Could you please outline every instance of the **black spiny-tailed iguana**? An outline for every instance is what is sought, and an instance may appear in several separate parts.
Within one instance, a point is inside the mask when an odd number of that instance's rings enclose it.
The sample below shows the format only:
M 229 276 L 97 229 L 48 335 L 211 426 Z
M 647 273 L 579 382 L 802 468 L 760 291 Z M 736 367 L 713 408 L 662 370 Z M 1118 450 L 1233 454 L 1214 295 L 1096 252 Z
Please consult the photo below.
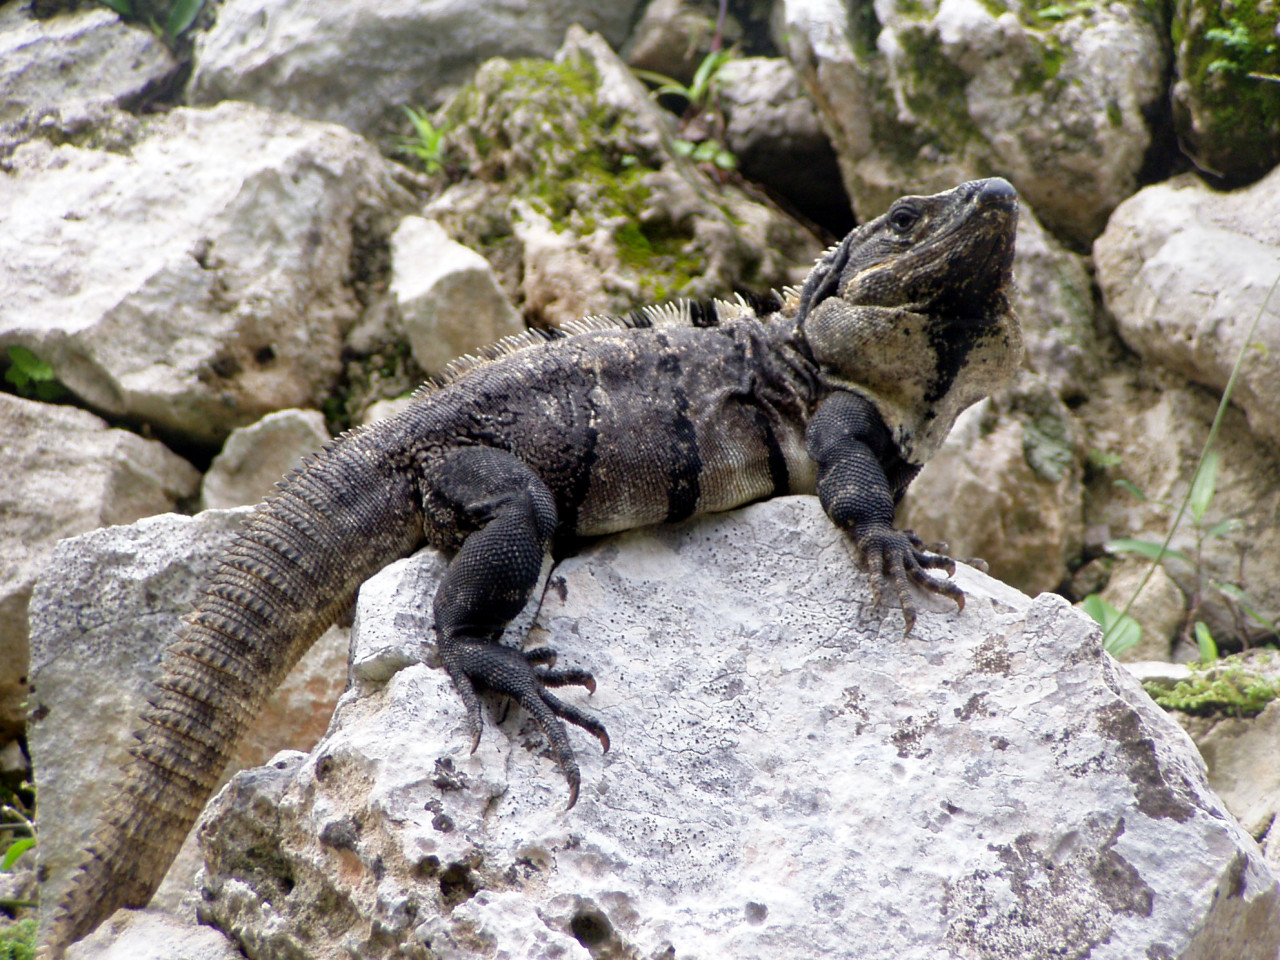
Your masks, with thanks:
M 832 521 L 849 533 L 866 565 L 901 601 L 908 631 L 916 618 L 912 585 L 964 603 L 960 589 L 926 570 L 954 571 L 954 563 L 892 525 L 894 508 L 923 463 L 936 451 L 960 412 L 1009 378 L 1021 357 L 1021 333 L 1008 301 L 1018 201 L 1007 181 L 988 178 L 930 197 L 906 197 L 824 253 L 792 302 L 762 317 L 748 307 L 661 308 L 506 343 L 422 389 L 403 414 L 345 435 L 289 476 L 249 520 L 166 653 L 165 670 L 117 800 L 101 820 L 84 865 L 50 921 L 42 955 L 53 958 L 121 906 L 145 906 L 216 783 L 246 724 L 314 640 L 352 604 L 359 584 L 382 567 L 428 543 L 453 555 L 433 602 L 440 658 L 462 699 L 476 744 L 483 724 L 477 687 L 508 695 L 532 715 L 552 745 L 575 802 L 580 776 L 563 720 L 610 744 L 602 723 L 547 691 L 567 683 L 595 688 L 586 670 L 553 670 L 551 650 L 519 651 L 494 642 L 529 598 L 555 537 L 599 534 L 731 508 L 774 495 L 816 492 Z

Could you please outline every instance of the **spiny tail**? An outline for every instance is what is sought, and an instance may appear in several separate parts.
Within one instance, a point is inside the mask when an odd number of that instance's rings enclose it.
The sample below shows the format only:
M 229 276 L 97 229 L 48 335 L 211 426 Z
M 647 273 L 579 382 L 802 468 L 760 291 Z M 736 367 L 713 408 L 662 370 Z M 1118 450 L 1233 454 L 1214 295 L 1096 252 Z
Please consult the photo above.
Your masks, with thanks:
M 99 821 L 84 864 L 46 921 L 39 957 L 55 958 L 121 907 L 145 907 L 212 792 L 246 726 L 306 650 L 351 605 L 361 582 L 386 564 L 412 551 L 423 541 L 421 504 L 408 464 L 393 464 L 385 443 L 392 433 L 379 425 L 341 439 L 290 476 L 249 521 L 213 574 L 201 599 L 184 620 L 166 653 L 165 667 L 119 793 Z

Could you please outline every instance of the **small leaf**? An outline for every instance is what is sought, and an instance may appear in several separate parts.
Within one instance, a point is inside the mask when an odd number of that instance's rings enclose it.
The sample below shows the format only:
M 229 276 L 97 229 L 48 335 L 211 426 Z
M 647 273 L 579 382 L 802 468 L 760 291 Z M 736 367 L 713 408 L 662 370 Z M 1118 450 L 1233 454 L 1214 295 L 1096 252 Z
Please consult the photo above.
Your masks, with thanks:
M 697 144 L 691 155 L 694 160 L 698 162 L 713 162 L 716 154 L 720 148 L 714 141 L 704 141 Z
M 102 0 L 103 4 L 116 12 L 124 19 L 129 19 L 133 17 L 133 12 L 131 0 Z
M 1109 541 L 1105 544 L 1105 549 L 1113 553 L 1136 553 L 1153 560 L 1163 560 L 1169 558 L 1175 558 L 1190 563 L 1190 558 L 1180 551 L 1172 549 L 1162 549 L 1162 545 L 1154 542 L 1132 538 L 1120 538 Z
M 8 353 L 13 365 L 19 368 L 30 380 L 54 380 L 54 373 L 52 367 L 29 350 L 19 345 L 11 345 L 8 349 Z
M 673 143 L 673 151 L 677 156 L 688 157 L 694 152 L 695 146 L 692 142 L 682 139 L 676 139 Z
M 1217 451 L 1210 451 L 1205 456 L 1193 480 L 1188 499 L 1191 512 L 1197 525 L 1201 524 L 1214 495 L 1220 457 Z
M 26 395 L 30 381 L 29 375 L 18 364 L 13 364 L 5 371 L 5 380 L 13 385 L 21 394 Z
M 1238 518 L 1231 518 L 1218 522 L 1204 532 L 1206 537 L 1222 537 L 1241 528 L 1244 522 Z
M 1102 626 L 1104 632 L 1103 643 L 1104 649 L 1113 656 L 1118 656 L 1134 646 L 1140 641 L 1142 633 L 1140 625 L 1133 619 L 1105 601 L 1097 594 L 1090 594 L 1081 602 L 1080 608 Z
M 1148 498 L 1143 491 L 1130 481 L 1123 479 L 1118 479 L 1114 481 L 1114 485 L 1123 489 L 1139 500 L 1145 502 L 1149 502 Z
M 715 165 L 722 170 L 731 171 L 737 169 L 737 162 L 736 157 L 732 152 L 722 149 L 716 152 L 714 159 Z
M 1204 621 L 1196 621 L 1194 627 L 1201 663 L 1208 664 L 1218 659 L 1219 655 L 1218 647 Z
M 175 0 L 165 23 L 165 33 L 170 37 L 176 38 L 191 27 L 204 4 L 204 0 Z
M 0 872 L 9 872 L 20 857 L 28 850 L 34 847 L 37 841 L 35 837 L 24 837 L 15 840 L 9 847 L 0 863 Z

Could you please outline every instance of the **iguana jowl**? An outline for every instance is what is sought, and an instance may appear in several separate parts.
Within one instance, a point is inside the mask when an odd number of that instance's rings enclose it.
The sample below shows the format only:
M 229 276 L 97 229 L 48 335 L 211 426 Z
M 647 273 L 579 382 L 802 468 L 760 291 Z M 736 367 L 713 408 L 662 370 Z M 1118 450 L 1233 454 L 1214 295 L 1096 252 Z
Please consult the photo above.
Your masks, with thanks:
M 475 744 L 483 724 L 477 687 L 504 693 L 529 711 L 549 739 L 576 801 L 580 778 L 564 720 L 610 744 L 602 723 L 550 694 L 548 687 L 595 684 L 585 670 L 555 670 L 551 650 L 517 651 L 494 642 L 530 595 L 557 536 L 596 535 L 733 507 L 775 495 L 816 492 L 826 512 L 850 536 L 876 579 L 895 590 L 909 631 L 916 616 L 912 590 L 919 587 L 963 603 L 961 590 L 926 570 L 954 571 L 953 562 L 892 525 L 895 507 L 923 463 L 936 451 L 960 412 L 1009 378 L 1021 357 L 1020 329 L 1008 303 L 1018 199 L 1007 181 L 988 178 L 930 197 L 906 197 L 823 254 L 793 302 L 762 317 L 744 304 L 650 309 L 625 320 L 587 320 L 570 332 L 516 338 L 423 388 L 402 415 L 345 435 L 294 472 L 248 521 L 173 642 L 117 801 L 103 817 L 81 871 L 51 921 L 43 955 L 56 956 L 121 906 L 145 906 L 207 799 L 246 725 L 312 642 L 353 603 L 358 586 L 381 567 L 427 543 L 453 554 L 433 602 L 440 657 L 465 706 Z

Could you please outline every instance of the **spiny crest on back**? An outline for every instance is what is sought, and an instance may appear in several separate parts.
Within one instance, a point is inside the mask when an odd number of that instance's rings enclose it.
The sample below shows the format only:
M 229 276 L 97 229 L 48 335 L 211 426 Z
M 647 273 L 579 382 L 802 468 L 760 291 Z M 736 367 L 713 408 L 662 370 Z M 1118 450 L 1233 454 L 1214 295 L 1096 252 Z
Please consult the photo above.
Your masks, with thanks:
M 763 296 L 736 294 L 733 300 L 698 301 L 683 299 L 636 309 L 625 315 L 591 315 L 566 323 L 559 328 L 531 328 L 521 333 L 505 337 L 451 360 L 441 372 L 429 378 L 412 394 L 415 400 L 438 391 L 478 368 L 548 342 L 599 331 L 675 327 L 715 327 L 734 320 L 762 318 L 781 309 L 792 297 L 791 287 L 780 293 L 775 291 Z

